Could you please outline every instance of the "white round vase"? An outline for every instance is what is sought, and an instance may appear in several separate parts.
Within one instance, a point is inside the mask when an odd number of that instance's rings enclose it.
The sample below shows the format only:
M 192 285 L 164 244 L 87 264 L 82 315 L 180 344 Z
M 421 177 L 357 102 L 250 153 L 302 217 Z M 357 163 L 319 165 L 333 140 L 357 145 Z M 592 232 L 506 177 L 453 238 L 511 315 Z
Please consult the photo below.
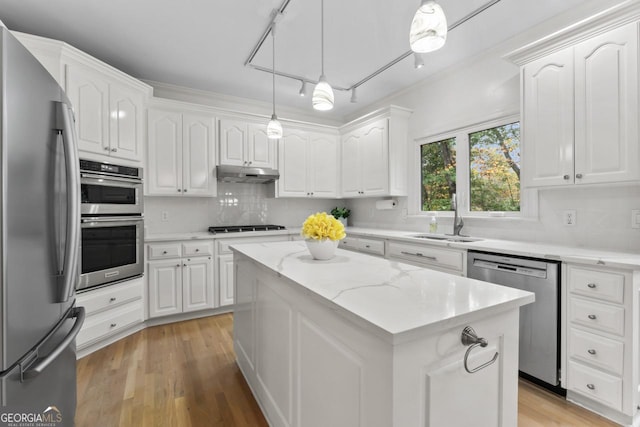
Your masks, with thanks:
M 327 260 L 332 258 L 338 245 L 339 241 L 334 241 L 327 239 L 322 240 L 306 239 L 306 244 L 309 251 L 313 258 L 317 260 Z

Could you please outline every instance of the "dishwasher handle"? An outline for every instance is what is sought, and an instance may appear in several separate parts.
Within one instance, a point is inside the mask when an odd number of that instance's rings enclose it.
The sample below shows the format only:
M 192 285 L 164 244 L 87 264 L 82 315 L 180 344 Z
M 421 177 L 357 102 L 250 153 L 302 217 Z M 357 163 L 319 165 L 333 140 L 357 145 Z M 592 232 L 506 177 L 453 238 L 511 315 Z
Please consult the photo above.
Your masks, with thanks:
M 491 261 L 486 260 L 479 258 L 477 258 L 472 261 L 474 267 L 507 272 L 515 274 L 545 279 L 547 278 L 547 270 L 522 265 Z M 518 261 L 515 258 L 514 261 Z

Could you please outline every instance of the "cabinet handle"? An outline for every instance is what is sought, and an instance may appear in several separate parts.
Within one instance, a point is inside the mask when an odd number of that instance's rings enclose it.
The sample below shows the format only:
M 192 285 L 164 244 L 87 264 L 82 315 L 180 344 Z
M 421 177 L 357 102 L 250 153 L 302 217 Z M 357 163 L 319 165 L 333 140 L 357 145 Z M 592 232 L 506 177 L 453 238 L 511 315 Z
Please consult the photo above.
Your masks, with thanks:
M 594 320 L 598 317 L 594 314 L 590 314 L 589 316 L 588 314 L 588 318 L 592 320 Z
M 370 248 L 370 245 L 365 245 L 366 248 Z
M 570 175 L 566 174 L 563 176 L 564 181 L 565 180 L 569 180 L 570 179 Z
M 115 323 L 111 323 L 110 326 L 112 328 L 114 328 L 118 325 Z
M 111 297 L 109 300 L 109 302 L 114 302 L 116 301 L 116 297 Z
M 596 354 L 596 350 L 594 349 L 590 349 L 586 351 L 591 355 L 595 355 Z
M 401 254 L 415 256 L 431 260 L 436 261 L 437 261 L 437 258 L 434 256 L 427 256 L 421 253 L 414 253 L 403 251 L 401 251 Z
M 586 385 L 588 389 L 593 390 L 595 390 L 595 385 L 590 383 Z
M 576 178 L 581 179 L 583 176 L 583 174 L 579 173 L 577 175 L 576 173 Z
M 594 283 L 589 283 L 587 286 L 592 289 L 595 289 L 596 288 L 596 284 Z
M 499 355 L 498 351 L 495 353 L 492 359 L 479 366 L 472 368 L 468 368 L 468 358 L 470 353 L 474 348 L 479 346 L 483 348 L 487 346 L 488 344 L 487 340 L 478 336 L 474 330 L 471 326 L 466 326 L 463 330 L 461 336 L 461 341 L 464 346 L 469 346 L 465 354 L 464 359 L 464 366 L 465 370 L 469 373 L 473 373 L 477 372 L 482 369 L 489 366 L 495 362 Z

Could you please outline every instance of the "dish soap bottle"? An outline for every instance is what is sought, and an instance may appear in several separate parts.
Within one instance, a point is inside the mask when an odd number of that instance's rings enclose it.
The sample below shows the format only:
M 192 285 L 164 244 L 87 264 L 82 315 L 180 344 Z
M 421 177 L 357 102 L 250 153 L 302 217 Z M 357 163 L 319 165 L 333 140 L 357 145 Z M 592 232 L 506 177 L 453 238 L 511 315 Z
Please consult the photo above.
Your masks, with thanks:
M 437 219 L 435 215 L 432 215 L 431 218 L 429 225 L 429 232 L 432 233 L 437 233 L 438 226 Z

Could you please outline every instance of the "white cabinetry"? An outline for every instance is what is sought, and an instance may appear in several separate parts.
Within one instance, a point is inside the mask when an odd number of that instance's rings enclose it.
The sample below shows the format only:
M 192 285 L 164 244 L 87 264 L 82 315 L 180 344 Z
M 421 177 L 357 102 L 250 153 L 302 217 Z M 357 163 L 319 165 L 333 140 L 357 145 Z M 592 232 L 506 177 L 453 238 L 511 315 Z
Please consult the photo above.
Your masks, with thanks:
M 215 307 L 214 279 L 213 274 L 213 244 L 210 240 L 205 242 L 178 242 L 156 243 L 148 244 L 148 255 L 149 317 L 156 317 L 211 308 Z
M 151 87 L 62 42 L 24 34 L 18 34 L 19 39 L 41 62 L 65 90 L 74 108 L 80 156 L 100 161 L 109 161 L 115 159 L 138 163 L 143 160 L 144 120 L 144 112 L 147 100 L 151 93 Z
M 216 256 L 217 278 L 216 288 L 219 292 L 219 306 L 226 306 L 234 304 L 234 281 L 233 254 L 229 246 L 236 244 L 251 243 L 270 242 L 287 241 L 291 239 L 288 235 L 278 235 L 274 236 L 265 236 L 237 237 L 226 239 L 218 239 L 216 243 Z
M 639 300 L 639 290 L 631 271 L 566 264 L 566 335 L 567 339 L 566 372 L 563 384 L 568 390 L 567 398 L 626 425 L 630 425 L 640 402 L 638 391 L 640 369 L 638 348 L 640 328 L 638 320 Z
M 522 65 L 523 184 L 532 187 L 621 182 L 640 180 L 640 152 L 638 144 L 638 23 L 634 22 L 587 39 L 574 45 L 547 54 L 530 62 L 527 55 L 516 54 L 514 59 Z
M 407 124 L 410 111 L 392 106 L 388 108 L 352 122 L 342 127 L 341 150 L 342 165 L 341 169 L 342 187 L 342 197 L 348 198 L 393 195 L 406 195 Z
M 139 278 L 78 294 L 76 304 L 85 308 L 87 317 L 76 339 L 76 343 L 79 351 L 92 345 L 99 344 L 110 338 L 127 331 L 131 332 L 135 331 L 135 326 L 140 324 L 144 321 L 143 295 L 143 280 Z
M 363 252 L 384 257 L 385 255 L 385 241 L 380 239 L 361 237 L 355 237 L 350 235 L 339 241 L 339 248 L 343 249 L 352 250 Z
M 387 249 L 387 257 L 420 266 L 424 266 L 436 270 L 458 275 L 466 275 L 466 251 L 461 249 L 445 248 L 421 244 L 407 243 L 399 241 L 389 241 Z
M 156 108 L 149 109 L 148 118 L 148 132 L 149 136 L 148 149 L 147 195 L 196 196 L 212 197 L 216 195 L 217 187 L 217 182 L 214 175 L 215 163 L 215 118 L 209 114 L 178 109 Z
M 283 137 L 279 143 L 279 166 L 280 178 L 278 182 L 278 197 L 301 197 L 334 198 L 338 196 L 338 175 L 339 171 L 338 146 L 338 135 L 332 135 L 293 129 L 286 129 Z
M 237 119 L 219 119 L 219 126 L 220 156 L 220 164 L 224 165 L 247 166 L 265 168 L 276 168 L 276 157 L 275 140 L 267 139 L 266 126 L 261 124 L 252 123 Z

